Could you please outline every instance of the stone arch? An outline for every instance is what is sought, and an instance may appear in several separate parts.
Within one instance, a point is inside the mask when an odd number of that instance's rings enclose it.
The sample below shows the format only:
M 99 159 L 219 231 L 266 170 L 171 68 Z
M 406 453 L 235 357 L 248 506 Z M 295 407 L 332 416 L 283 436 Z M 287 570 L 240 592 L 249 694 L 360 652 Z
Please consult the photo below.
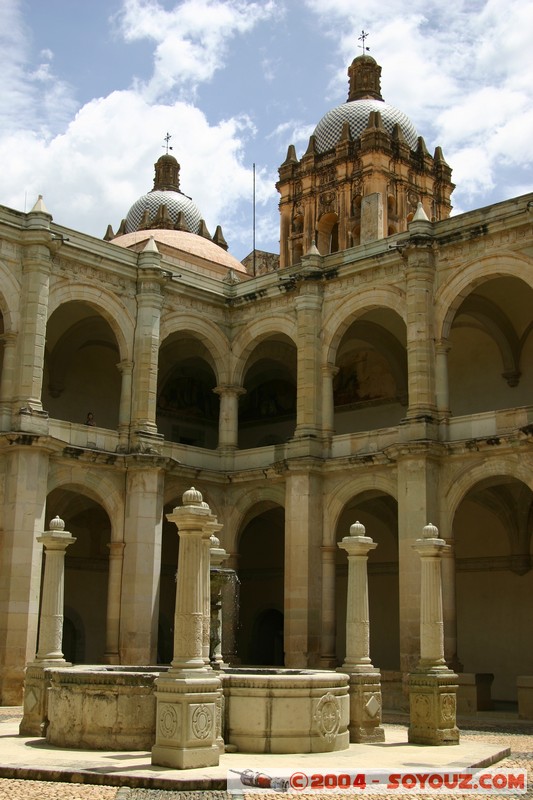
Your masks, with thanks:
M 175 334 L 187 334 L 196 339 L 206 346 L 212 357 L 212 366 L 217 378 L 217 383 L 222 384 L 228 382 L 228 357 L 230 349 L 230 344 L 227 337 L 216 324 L 203 317 L 191 314 L 184 314 L 177 311 L 163 316 L 161 320 L 160 337 L 161 346 L 164 346 L 165 341 Z
M 441 510 L 442 523 L 446 530 L 453 536 L 453 520 L 459 505 L 471 489 L 488 478 L 505 477 L 514 479 L 523 483 L 533 491 L 533 475 L 527 463 L 514 456 L 512 461 L 504 458 L 491 458 L 484 459 L 478 464 L 467 463 L 450 475 L 447 488 L 444 493 L 444 500 Z
M 115 336 L 120 354 L 120 360 L 131 360 L 133 356 L 133 344 L 135 321 L 126 305 L 124 304 L 110 292 L 104 292 L 101 288 L 85 284 L 71 284 L 67 287 L 61 286 L 53 287 L 50 293 L 48 307 L 48 321 L 53 313 L 69 302 L 78 302 L 87 305 L 104 318 L 109 325 Z
M 85 465 L 77 463 L 72 465 L 58 464 L 52 461 L 49 466 L 47 495 L 56 489 L 64 489 L 84 495 L 100 505 L 106 512 L 111 522 L 112 541 L 122 541 L 123 535 L 123 510 L 124 506 L 123 493 L 123 484 L 117 473 L 111 479 L 108 474 L 101 471 L 87 469 Z
M 238 545 L 240 533 L 253 514 L 255 509 L 266 509 L 276 506 L 285 507 L 285 486 L 281 484 L 269 484 L 254 488 L 233 498 L 229 506 L 229 513 L 226 524 L 227 530 L 225 539 L 228 551 L 234 552 L 238 549 Z
M 53 487 L 47 495 L 47 517 L 58 515 L 64 519 L 67 528 L 75 539 L 65 554 L 65 573 L 64 590 L 65 606 L 68 610 L 68 617 L 72 623 L 77 641 L 83 640 L 86 646 L 81 656 L 86 663 L 102 663 L 106 652 L 108 611 L 107 600 L 109 585 L 109 545 L 113 540 L 114 521 L 105 506 L 100 491 L 95 491 L 93 481 L 80 481 L 72 479 Z
M 405 293 L 397 287 L 388 287 L 374 288 L 370 287 L 361 291 L 355 296 L 350 295 L 327 314 L 324 320 L 323 329 L 324 350 L 327 362 L 334 365 L 336 352 L 342 338 L 350 326 L 361 316 L 369 311 L 381 308 L 391 311 L 405 323 Z M 399 309 L 404 309 L 404 314 L 400 313 Z
M 533 516 L 533 491 L 530 470 L 524 470 L 516 459 L 514 466 L 503 458 L 493 458 L 488 469 L 482 464 L 461 474 L 460 489 L 453 498 L 452 534 L 454 539 L 457 636 L 457 656 L 467 673 L 493 673 L 492 698 L 497 701 L 516 702 L 516 677 L 526 673 L 533 656 L 533 646 L 528 636 L 533 606 L 533 578 L 531 548 L 531 520 Z
M 335 545 L 335 533 L 343 510 L 351 499 L 368 491 L 377 491 L 390 496 L 397 501 L 397 481 L 395 475 L 388 473 L 367 473 L 360 476 L 352 476 L 335 484 L 333 491 L 328 495 L 325 506 L 330 523 L 325 528 L 329 533 L 329 541 L 323 541 L 325 545 Z
M 269 318 L 264 318 L 251 323 L 236 337 L 232 344 L 233 357 L 234 361 L 230 383 L 241 386 L 248 358 L 256 346 L 265 339 L 281 334 L 287 336 L 297 347 L 297 336 L 296 321 L 280 314 L 276 314 Z
M 436 291 L 434 304 L 435 310 L 435 328 L 437 339 L 448 339 L 453 320 L 464 299 L 478 286 L 492 279 L 503 277 L 513 277 L 521 280 L 533 289 L 533 279 L 531 273 L 531 261 L 509 251 L 504 251 L 496 255 L 490 255 L 472 261 L 463 266 L 460 272 L 453 271 L 450 276 Z

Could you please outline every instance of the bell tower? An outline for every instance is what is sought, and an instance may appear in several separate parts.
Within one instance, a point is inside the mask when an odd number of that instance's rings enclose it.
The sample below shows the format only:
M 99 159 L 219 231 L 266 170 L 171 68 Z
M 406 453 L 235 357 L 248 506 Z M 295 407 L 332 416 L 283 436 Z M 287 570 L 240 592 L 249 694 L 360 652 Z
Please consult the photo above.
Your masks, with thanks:
M 406 230 L 420 202 L 429 220 L 435 221 L 448 217 L 452 208 L 450 199 L 454 186 L 451 180 L 451 170 L 444 158 L 440 146 L 430 155 L 423 139 L 405 114 L 384 101 L 381 94 L 381 68 L 371 56 L 364 54 L 354 59 L 348 69 L 349 89 L 347 102 L 328 112 L 317 125 L 304 154 L 299 161 L 293 144 L 289 146 L 286 159 L 279 168 L 279 180 L 276 185 L 280 195 L 280 268 L 297 264 L 314 243 L 322 255 L 375 241 Z

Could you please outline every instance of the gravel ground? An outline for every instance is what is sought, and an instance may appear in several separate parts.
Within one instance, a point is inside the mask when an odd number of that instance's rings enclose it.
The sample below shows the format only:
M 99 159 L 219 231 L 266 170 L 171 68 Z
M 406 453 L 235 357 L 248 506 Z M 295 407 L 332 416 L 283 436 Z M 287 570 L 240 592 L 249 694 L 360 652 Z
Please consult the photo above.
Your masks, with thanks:
M 0 779 L 0 800 L 232 800 L 226 791 L 178 791 L 120 788 L 107 786 L 9 779 Z M 528 770 L 528 790 L 526 794 L 505 796 L 517 800 L 524 798 L 533 800 L 533 724 L 525 724 L 510 720 L 502 721 L 492 720 L 472 723 L 460 722 L 462 741 L 481 739 L 485 742 L 511 748 L 511 756 L 498 763 L 498 767 L 510 769 L 519 768 Z M 436 793 L 420 795 L 412 794 L 398 794 L 390 792 L 386 795 L 368 795 L 375 800 L 390 800 L 392 795 L 400 800 L 427 800 L 431 797 L 438 797 Z M 454 795 L 450 793 L 439 797 L 448 800 L 458 796 L 464 800 L 486 800 L 497 795 L 466 794 Z M 0 721 L 21 718 L 20 709 L 0 708 Z M 328 800 L 353 798 L 354 794 L 328 793 Z M 296 795 L 301 800 L 317 800 L 318 794 L 303 793 Z M 265 793 L 260 796 L 265 800 L 280 800 L 280 793 Z M 404 723 L 394 719 L 395 723 L 405 727 Z M 361 792 L 356 796 L 361 797 L 365 793 Z

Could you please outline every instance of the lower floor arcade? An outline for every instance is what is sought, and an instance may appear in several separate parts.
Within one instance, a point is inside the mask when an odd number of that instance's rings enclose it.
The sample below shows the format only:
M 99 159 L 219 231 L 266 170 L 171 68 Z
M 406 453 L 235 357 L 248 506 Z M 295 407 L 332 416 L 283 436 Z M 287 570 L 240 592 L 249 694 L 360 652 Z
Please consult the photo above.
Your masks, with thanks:
M 471 452 L 444 460 L 430 449 L 409 447 L 382 460 L 351 459 L 339 464 L 308 458 L 288 459 L 272 468 L 231 475 L 194 471 L 157 456 L 117 457 L 109 461 L 51 453 L 39 446 L 14 443 L 5 454 L 3 568 L 11 576 L 4 591 L 2 628 L 5 632 L 2 669 L 3 703 L 20 703 L 23 667 L 35 655 L 43 547 L 36 541 L 57 514 L 76 540 L 66 551 L 63 650 L 67 660 L 77 663 L 163 664 L 171 662 L 179 539 L 175 525 L 166 518 L 192 484 L 199 488 L 223 528 L 218 535 L 227 554 L 228 581 L 223 592 L 223 658 L 231 663 L 296 667 L 339 667 L 345 656 L 347 554 L 337 546 L 355 521 L 361 522 L 377 545 L 368 559 L 371 659 L 382 671 L 405 674 L 418 663 L 419 559 L 412 546 L 428 522 L 434 523 L 450 546 L 442 565 L 446 656 L 452 668 L 469 673 L 493 673 L 492 698 L 499 703 L 516 703 L 516 677 L 532 673 L 533 572 L 531 568 L 533 517 L 533 474 L 524 455 Z

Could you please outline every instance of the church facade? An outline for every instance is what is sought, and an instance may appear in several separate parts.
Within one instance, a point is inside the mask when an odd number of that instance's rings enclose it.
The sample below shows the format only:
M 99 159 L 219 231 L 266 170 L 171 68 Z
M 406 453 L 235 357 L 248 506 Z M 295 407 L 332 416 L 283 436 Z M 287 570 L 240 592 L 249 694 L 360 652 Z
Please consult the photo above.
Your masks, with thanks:
M 154 188 L 135 203 L 120 227 L 100 240 L 56 223 L 41 198 L 28 214 L 0 207 L 0 319 L 3 346 L 0 379 L 0 579 L 0 675 L 2 704 L 20 703 L 25 665 L 35 657 L 43 554 L 39 538 L 58 514 L 76 540 L 66 554 L 64 653 L 74 663 L 167 664 L 171 657 L 178 535 L 166 516 L 191 486 L 198 488 L 223 527 L 219 535 L 240 586 L 226 602 L 238 623 L 226 628 L 225 657 L 243 664 L 335 667 L 344 661 L 347 556 L 337 545 L 357 520 L 378 545 L 368 558 L 371 658 L 384 675 L 384 701 L 394 702 L 386 687 L 404 678 L 418 661 L 420 566 L 413 544 L 430 522 L 450 546 L 442 567 L 446 659 L 456 670 L 494 674 L 492 697 L 503 703 L 516 703 L 518 676 L 533 674 L 531 538 L 533 530 L 533 193 L 451 218 L 452 174 L 439 147 L 432 155 L 408 118 L 381 98 L 379 65 L 365 54 L 349 66 L 349 100 L 321 120 L 300 160 L 292 146 L 279 170 L 280 254 L 259 254 L 255 270 L 231 257 L 220 228 L 211 236 L 195 203 L 180 191 L 178 162 L 168 154 L 157 161 Z

